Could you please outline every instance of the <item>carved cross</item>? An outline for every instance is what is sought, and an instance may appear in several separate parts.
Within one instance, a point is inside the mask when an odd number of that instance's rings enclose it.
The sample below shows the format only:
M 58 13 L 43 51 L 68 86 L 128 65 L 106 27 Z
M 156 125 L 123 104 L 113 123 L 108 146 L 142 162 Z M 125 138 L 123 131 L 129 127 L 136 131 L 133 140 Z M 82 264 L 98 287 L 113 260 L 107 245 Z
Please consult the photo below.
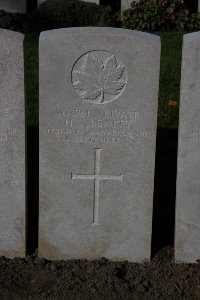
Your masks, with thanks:
M 123 175 L 101 175 L 100 172 L 100 154 L 102 149 L 94 149 L 95 151 L 95 161 L 94 174 L 75 174 L 71 173 L 71 177 L 73 181 L 74 179 L 87 180 L 94 180 L 94 197 L 93 216 L 93 220 L 92 224 L 97 225 L 99 225 L 98 221 L 99 205 L 99 194 L 100 184 L 100 180 L 117 180 L 122 182 L 122 179 Z

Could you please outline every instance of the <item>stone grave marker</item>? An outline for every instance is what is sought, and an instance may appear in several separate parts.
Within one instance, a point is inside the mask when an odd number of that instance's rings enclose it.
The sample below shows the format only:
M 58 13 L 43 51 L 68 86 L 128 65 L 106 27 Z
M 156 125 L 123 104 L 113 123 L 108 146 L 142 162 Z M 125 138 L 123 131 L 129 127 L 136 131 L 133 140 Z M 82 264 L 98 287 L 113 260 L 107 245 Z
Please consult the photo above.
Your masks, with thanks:
M 46 1 L 47 0 L 38 0 L 37 2 L 38 6 L 42 3 Z
M 4 10 L 10 12 L 14 12 L 25 13 L 26 11 L 26 0 L 0 0 L 0 10 Z
M 42 3 L 48 1 L 46 0 L 38 0 L 37 2 L 38 6 Z M 68 0 L 66 0 L 66 1 L 67 1 Z
M 87 2 L 95 3 L 99 5 L 99 0 L 81 0 Z M 42 3 L 48 1 L 46 0 L 38 0 L 38 6 Z M 67 1 L 69 0 L 65 0 Z
M 200 176 L 200 97 L 200 32 L 184 35 L 182 66 L 181 93 L 180 105 L 179 128 L 178 161 L 177 182 L 176 224 L 175 247 L 175 257 L 177 262 L 195 263 L 196 260 L 200 258 L 200 184 L 199 180 Z
M 133 0 L 121 0 L 121 10 L 122 12 L 127 9 L 131 7 L 131 2 L 132 4 Z M 138 2 L 137 0 L 136 2 Z
M 150 258 L 155 150 L 158 88 L 159 80 L 160 44 L 159 37 L 149 34 L 130 30 L 109 28 L 71 28 L 43 32 L 40 37 L 40 201 L 39 234 L 39 256 L 51 259 L 65 259 L 80 258 L 93 259 L 103 257 L 114 260 L 142 261 Z
M 23 45 L 24 35 L 6 30 L 0 29 L 0 192 L 0 201 L 1 205 L 0 214 L 0 255 L 8 257 L 25 256 L 25 139 L 24 94 L 24 72 Z
M 84 0 L 82 1 L 88 2 L 95 3 L 99 5 L 100 4 L 100 0 Z

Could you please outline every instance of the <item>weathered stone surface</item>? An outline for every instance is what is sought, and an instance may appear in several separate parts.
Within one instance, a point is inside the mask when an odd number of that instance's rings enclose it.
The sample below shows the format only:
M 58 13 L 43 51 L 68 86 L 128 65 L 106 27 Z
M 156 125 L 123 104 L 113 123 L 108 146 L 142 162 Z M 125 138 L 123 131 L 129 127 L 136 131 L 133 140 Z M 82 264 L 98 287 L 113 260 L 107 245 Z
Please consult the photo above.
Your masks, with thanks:
M 113 260 L 120 260 L 141 261 L 150 257 L 152 212 L 155 148 L 159 70 L 160 42 L 158 37 L 153 35 L 130 30 L 107 28 L 73 28 L 50 31 L 42 33 L 40 39 L 40 201 L 39 256 L 51 259 L 61 259 L 78 258 L 95 259 L 103 256 Z
M 38 3 L 39 6 L 41 3 L 48 1 L 46 0 L 38 0 L 37 4 Z
M 25 13 L 26 11 L 26 0 L 0 0 L 0 10 L 4 10 L 10 12 L 16 12 Z
M 82 1 L 94 3 L 99 4 L 99 0 L 82 0 Z M 39 5 L 47 0 L 38 0 L 38 5 Z M 68 0 L 66 0 L 66 1 L 67 1 Z
M 88 2 L 95 3 L 99 5 L 100 4 L 100 0 L 84 0 L 82 1 Z
M 182 70 L 181 93 L 179 127 L 178 165 L 177 181 L 176 226 L 175 253 L 176 261 L 187 262 L 193 263 L 200 258 L 200 180 L 199 182 L 200 174 L 200 101 L 200 33 L 188 34 L 184 36 Z
M 10 31 L 0 29 L 0 192 L 0 201 L 1 205 L 0 214 L 0 255 L 9 257 L 24 256 L 25 252 L 25 129 L 24 106 L 24 78 L 23 55 L 23 43 L 24 35 Z
M 123 11 L 129 8 L 130 8 L 131 4 L 133 1 L 134 0 L 121 0 L 121 11 Z

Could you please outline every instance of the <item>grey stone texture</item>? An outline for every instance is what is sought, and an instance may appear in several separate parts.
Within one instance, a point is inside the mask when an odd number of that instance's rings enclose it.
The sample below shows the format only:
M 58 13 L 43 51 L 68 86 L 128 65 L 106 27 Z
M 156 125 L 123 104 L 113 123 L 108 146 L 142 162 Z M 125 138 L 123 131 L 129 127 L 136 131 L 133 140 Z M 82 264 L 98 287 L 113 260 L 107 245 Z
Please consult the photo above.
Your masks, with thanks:
M 42 3 L 47 1 L 45 0 L 38 0 L 38 6 Z
M 0 201 L 1 205 L 0 214 L 0 255 L 11 258 L 17 256 L 25 256 L 25 128 L 24 105 L 24 70 L 23 45 L 24 35 L 6 30 L 0 29 L 0 116 Z
M 177 189 L 176 206 L 176 224 L 175 247 L 175 257 L 177 262 L 195 263 L 196 260 L 200 258 L 200 180 L 199 182 L 200 174 L 200 101 L 200 32 L 195 33 L 184 35 L 182 66 L 181 91 L 180 107 L 179 130 L 178 155 Z
M 40 205 L 39 228 L 39 256 L 51 259 L 71 259 L 76 258 L 95 259 L 103 257 L 113 260 L 141 261 L 150 259 L 152 215 L 155 149 L 160 53 L 160 42 L 159 37 L 149 34 L 130 30 L 109 28 L 72 28 L 43 32 L 40 37 L 40 172 Z
M 87 2 L 95 3 L 99 5 L 99 0 L 81 0 Z M 42 3 L 47 1 L 45 0 L 38 0 L 38 6 Z M 67 1 L 69 0 L 65 0 Z
M 122 12 L 127 9 L 130 8 L 131 4 L 133 1 L 134 0 L 121 0 L 121 10 Z M 138 2 L 137 0 L 136 2 Z
M 26 0 L 0 0 L 0 10 L 4 10 L 10 12 L 14 12 L 25 13 L 26 11 Z

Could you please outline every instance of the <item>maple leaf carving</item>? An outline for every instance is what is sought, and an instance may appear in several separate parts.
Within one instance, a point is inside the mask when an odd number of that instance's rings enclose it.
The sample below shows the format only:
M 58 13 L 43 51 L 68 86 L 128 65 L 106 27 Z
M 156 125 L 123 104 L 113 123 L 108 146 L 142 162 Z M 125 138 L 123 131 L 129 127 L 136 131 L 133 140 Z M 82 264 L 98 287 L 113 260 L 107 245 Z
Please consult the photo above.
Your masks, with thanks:
M 73 83 L 74 88 L 78 90 L 79 94 L 84 100 L 88 100 L 92 102 L 100 104 L 105 103 L 111 101 L 117 97 L 123 90 L 127 82 L 127 79 L 125 66 L 118 64 L 115 55 L 110 55 L 104 62 L 100 59 L 96 58 L 92 53 L 88 53 L 84 58 L 82 66 L 79 70 L 75 70 L 73 73 L 74 78 Z M 110 95 L 109 99 L 107 96 Z

